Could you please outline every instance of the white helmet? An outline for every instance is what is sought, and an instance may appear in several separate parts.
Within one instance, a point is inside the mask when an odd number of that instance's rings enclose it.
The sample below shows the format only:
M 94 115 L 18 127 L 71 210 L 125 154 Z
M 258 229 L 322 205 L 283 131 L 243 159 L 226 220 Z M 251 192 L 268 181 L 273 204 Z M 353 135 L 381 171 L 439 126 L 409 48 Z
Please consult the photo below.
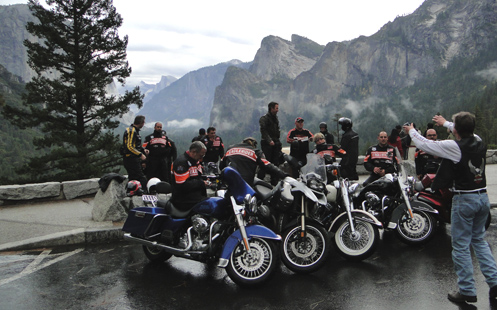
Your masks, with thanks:
M 156 192 L 156 188 L 155 188 L 158 183 L 162 181 L 158 178 L 156 177 L 152 177 L 147 183 L 147 189 L 149 194 L 154 194 Z

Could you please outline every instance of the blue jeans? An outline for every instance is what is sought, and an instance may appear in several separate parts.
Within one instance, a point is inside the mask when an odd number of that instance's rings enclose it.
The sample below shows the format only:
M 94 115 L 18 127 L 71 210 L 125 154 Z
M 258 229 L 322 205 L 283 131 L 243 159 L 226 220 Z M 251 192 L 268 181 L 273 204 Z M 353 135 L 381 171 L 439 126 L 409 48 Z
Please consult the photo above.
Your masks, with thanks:
M 473 267 L 470 249 L 471 245 L 480 265 L 481 270 L 489 287 L 497 286 L 497 266 L 488 243 L 484 240 L 485 232 L 485 225 L 490 208 L 490 205 L 487 193 L 476 194 L 455 194 L 452 201 L 451 225 L 452 245 L 452 255 L 455 271 L 458 277 L 458 284 L 460 293 L 469 296 L 476 296 L 476 290 L 473 275 Z

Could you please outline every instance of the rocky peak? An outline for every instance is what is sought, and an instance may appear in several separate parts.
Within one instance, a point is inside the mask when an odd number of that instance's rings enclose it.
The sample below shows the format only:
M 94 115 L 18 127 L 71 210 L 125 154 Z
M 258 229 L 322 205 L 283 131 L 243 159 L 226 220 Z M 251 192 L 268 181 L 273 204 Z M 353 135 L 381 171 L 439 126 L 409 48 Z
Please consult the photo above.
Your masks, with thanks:
M 291 42 L 275 36 L 269 36 L 263 39 L 260 48 L 256 54 L 252 65 L 249 71 L 261 79 L 267 81 L 275 79 L 295 79 L 301 73 L 310 69 L 315 63 L 323 47 L 312 41 L 293 34 Z

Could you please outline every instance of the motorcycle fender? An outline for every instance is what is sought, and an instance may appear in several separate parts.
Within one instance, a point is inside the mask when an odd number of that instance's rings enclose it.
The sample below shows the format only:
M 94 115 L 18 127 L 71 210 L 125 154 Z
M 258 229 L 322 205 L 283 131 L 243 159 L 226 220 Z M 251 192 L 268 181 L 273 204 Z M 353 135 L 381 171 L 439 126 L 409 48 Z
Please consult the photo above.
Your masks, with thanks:
M 403 203 L 400 205 L 393 211 L 392 216 L 389 223 L 388 224 L 388 228 L 393 229 L 395 229 L 399 220 L 406 211 L 407 213 L 407 204 Z M 413 210 L 417 210 L 435 214 L 436 214 L 440 213 L 438 211 L 427 204 L 419 201 L 413 200 L 414 201 L 410 201 L 411 207 Z
M 428 204 L 417 200 L 413 200 L 410 202 L 412 209 L 426 212 L 435 214 L 439 214 L 438 210 L 435 209 Z
M 228 265 L 229 259 L 231 254 L 242 239 L 241 233 L 239 229 L 238 229 L 228 237 L 223 247 L 218 266 L 224 268 Z M 258 225 L 253 225 L 245 227 L 247 233 L 247 237 L 250 239 L 256 237 L 264 239 L 281 240 L 281 236 L 275 233 L 270 229 L 264 226 Z
M 378 227 L 380 229 L 384 228 L 383 227 L 382 223 L 375 217 L 371 214 L 363 210 L 357 209 L 351 211 L 352 217 L 356 220 L 370 223 L 371 224 Z M 340 222 L 341 224 L 343 220 L 348 220 L 346 211 L 344 212 L 338 216 L 332 223 L 329 228 L 328 231 L 332 232 L 336 232 Z

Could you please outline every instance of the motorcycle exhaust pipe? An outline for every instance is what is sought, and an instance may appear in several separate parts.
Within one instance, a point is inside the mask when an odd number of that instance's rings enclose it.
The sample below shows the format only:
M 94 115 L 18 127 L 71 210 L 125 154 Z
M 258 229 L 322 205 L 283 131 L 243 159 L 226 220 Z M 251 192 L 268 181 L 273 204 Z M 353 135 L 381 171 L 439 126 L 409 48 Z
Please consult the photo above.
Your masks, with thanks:
M 143 245 L 157 248 L 162 249 L 174 255 L 179 256 L 189 257 L 191 253 L 192 254 L 201 254 L 204 252 L 198 251 L 190 251 L 187 249 L 179 249 L 164 245 L 159 243 L 155 241 L 151 241 L 131 236 L 131 234 L 127 233 L 124 234 L 124 239 L 129 241 L 136 242 Z

